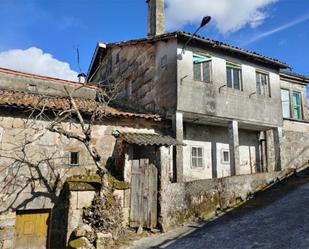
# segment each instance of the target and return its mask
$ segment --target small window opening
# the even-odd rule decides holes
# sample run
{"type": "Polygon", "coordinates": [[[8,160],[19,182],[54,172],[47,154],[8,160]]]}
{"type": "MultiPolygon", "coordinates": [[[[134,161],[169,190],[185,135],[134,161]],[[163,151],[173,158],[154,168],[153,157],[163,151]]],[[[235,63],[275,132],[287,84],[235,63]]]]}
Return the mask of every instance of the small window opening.
{"type": "Polygon", "coordinates": [[[29,84],[27,88],[29,92],[30,91],[33,92],[37,92],[37,86],[34,84],[29,84]]]}
{"type": "Polygon", "coordinates": [[[70,152],[70,165],[79,165],[79,152],[70,152]]]}
{"type": "Polygon", "coordinates": [[[222,162],[225,163],[229,163],[230,161],[230,154],[228,150],[223,150],[222,153],[222,162]]]}
{"type": "Polygon", "coordinates": [[[116,60],[115,64],[118,64],[120,59],[120,57],[119,52],[116,56],[116,60]]]}
{"type": "Polygon", "coordinates": [[[164,55],[161,59],[161,68],[166,68],[167,66],[167,55],[164,55]]]}

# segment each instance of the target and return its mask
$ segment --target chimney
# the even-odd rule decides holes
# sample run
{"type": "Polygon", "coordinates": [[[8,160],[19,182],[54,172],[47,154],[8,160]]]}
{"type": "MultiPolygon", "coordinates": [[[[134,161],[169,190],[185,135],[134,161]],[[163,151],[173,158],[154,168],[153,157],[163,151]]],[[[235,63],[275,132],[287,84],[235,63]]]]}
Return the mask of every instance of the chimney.
{"type": "Polygon", "coordinates": [[[79,73],[77,77],[78,77],[78,82],[82,84],[85,84],[86,82],[86,80],[87,76],[83,73],[79,73]]]}
{"type": "Polygon", "coordinates": [[[159,35],[164,33],[164,21],[165,23],[164,16],[164,0],[146,0],[146,2],[148,5],[148,36],[152,36],[159,35]]]}

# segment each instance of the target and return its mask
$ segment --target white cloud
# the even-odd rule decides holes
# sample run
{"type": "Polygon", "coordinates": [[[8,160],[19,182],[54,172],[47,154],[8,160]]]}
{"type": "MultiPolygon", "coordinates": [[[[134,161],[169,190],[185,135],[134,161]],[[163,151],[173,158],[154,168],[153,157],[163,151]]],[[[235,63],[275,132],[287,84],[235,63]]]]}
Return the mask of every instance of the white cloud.
{"type": "Polygon", "coordinates": [[[60,61],[54,58],[51,54],[45,53],[40,49],[35,47],[32,47],[25,50],[17,49],[0,52],[0,67],[2,67],[20,71],[24,72],[44,75],[64,79],[77,81],[77,72],[73,71],[68,63],[60,61]]]}
{"type": "Polygon", "coordinates": [[[309,15],[305,15],[295,20],[293,20],[290,22],[263,33],[259,34],[251,39],[248,40],[241,45],[244,46],[245,46],[250,44],[254,42],[265,38],[273,35],[277,33],[285,30],[292,27],[309,20],[309,15]]]}
{"type": "Polygon", "coordinates": [[[252,28],[256,27],[262,23],[268,15],[265,9],[267,6],[278,1],[279,0],[201,0],[166,0],[167,2],[166,14],[167,20],[167,29],[170,30],[180,28],[186,24],[196,24],[201,21],[202,17],[208,15],[212,17],[217,28],[222,34],[236,31],[249,24],[252,28]]]}

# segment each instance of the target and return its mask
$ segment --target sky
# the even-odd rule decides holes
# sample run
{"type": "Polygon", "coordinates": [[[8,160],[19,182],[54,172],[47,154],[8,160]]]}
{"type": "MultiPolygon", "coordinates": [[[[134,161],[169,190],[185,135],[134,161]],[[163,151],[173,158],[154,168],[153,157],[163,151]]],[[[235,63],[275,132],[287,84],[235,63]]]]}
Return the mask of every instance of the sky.
{"type": "MultiPolygon", "coordinates": [[[[112,42],[145,37],[147,32],[147,8],[145,0],[0,0],[0,66],[18,70],[63,78],[67,79],[76,80],[76,74],[81,71],[87,73],[88,68],[97,42],[112,42]],[[79,51],[80,67],[77,58],[77,47],[79,51]]],[[[203,16],[208,15],[212,16],[212,22],[201,30],[198,34],[257,52],[280,60],[289,64],[295,72],[309,76],[309,0],[169,0],[165,0],[166,22],[166,31],[184,30],[190,32],[194,32],[203,16]]]]}

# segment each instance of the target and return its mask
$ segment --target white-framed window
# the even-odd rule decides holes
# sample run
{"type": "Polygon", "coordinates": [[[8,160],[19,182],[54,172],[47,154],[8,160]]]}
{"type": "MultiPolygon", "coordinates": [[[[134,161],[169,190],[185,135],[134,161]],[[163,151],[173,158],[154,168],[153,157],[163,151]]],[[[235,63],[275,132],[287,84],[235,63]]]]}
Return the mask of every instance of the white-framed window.
{"type": "Polygon", "coordinates": [[[281,89],[281,96],[282,110],[283,118],[291,118],[290,100],[290,91],[286,89],[281,89]]]}
{"type": "Polygon", "coordinates": [[[261,95],[263,96],[270,97],[270,91],[269,76],[268,74],[257,71],[256,74],[256,89],[257,95],[261,95]]]}
{"type": "Polygon", "coordinates": [[[69,163],[70,165],[75,166],[79,165],[80,164],[79,161],[79,156],[80,158],[79,153],[80,152],[70,152],[69,163]]]}
{"type": "Polygon", "coordinates": [[[223,164],[229,164],[230,162],[230,151],[227,149],[222,149],[222,154],[221,152],[222,156],[221,154],[221,160],[223,164]]]}
{"type": "Polygon", "coordinates": [[[193,57],[193,72],[194,80],[196,81],[200,81],[208,83],[212,82],[211,81],[211,57],[199,55],[194,54],[193,57]]]}
{"type": "Polygon", "coordinates": [[[227,62],[226,65],[227,82],[226,83],[227,87],[232,88],[238,90],[242,90],[242,77],[241,66],[237,64],[231,62],[227,62]]]}
{"type": "Polygon", "coordinates": [[[192,146],[191,149],[191,168],[200,168],[204,167],[204,163],[202,162],[204,161],[203,156],[203,147],[199,146],[192,146]]]}

